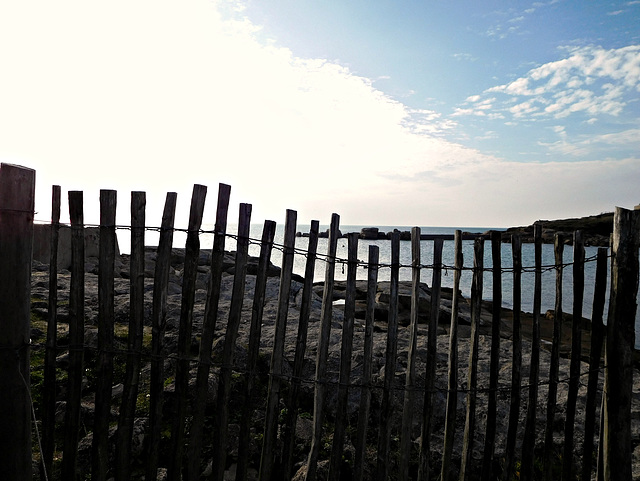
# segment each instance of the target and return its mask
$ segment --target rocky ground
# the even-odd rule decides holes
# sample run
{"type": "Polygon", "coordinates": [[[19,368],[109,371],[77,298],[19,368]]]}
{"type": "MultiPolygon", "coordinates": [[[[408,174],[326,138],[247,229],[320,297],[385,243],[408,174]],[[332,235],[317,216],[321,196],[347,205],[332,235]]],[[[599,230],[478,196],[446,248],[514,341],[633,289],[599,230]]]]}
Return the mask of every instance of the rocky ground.
{"type": "MultiPolygon", "coordinates": [[[[447,380],[451,293],[444,292],[438,334],[437,374],[432,446],[433,465],[439,466],[443,441],[447,380]]],[[[167,327],[165,342],[167,353],[176,353],[180,312],[183,258],[181,250],[174,250],[169,288],[167,327]]],[[[48,270],[46,265],[34,263],[32,294],[34,318],[32,337],[35,355],[45,342],[48,290],[48,270]]],[[[267,287],[262,334],[261,352],[262,372],[266,372],[273,342],[279,285],[279,269],[272,266],[267,287]]],[[[128,256],[122,256],[118,262],[115,283],[115,306],[116,338],[124,348],[129,312],[128,256]]],[[[91,348],[97,345],[98,292],[96,259],[88,259],[86,267],[85,343],[91,348]]],[[[385,283],[380,283],[378,295],[378,316],[374,335],[373,368],[373,385],[382,385],[386,352],[385,283]]],[[[79,448],[81,468],[88,473],[94,396],[90,368],[93,355],[87,354],[88,365],[82,411],[83,439],[79,448]]],[[[316,284],[314,291],[303,377],[311,381],[315,374],[315,362],[319,336],[322,284],[316,284]]],[[[304,470],[305,455],[310,443],[313,383],[303,382],[298,427],[298,468],[304,470]]],[[[225,264],[213,358],[221,353],[233,286],[234,256],[229,253],[225,264]]],[[[407,292],[410,287],[404,283],[401,289],[396,384],[402,387],[407,364],[409,338],[407,292]]],[[[343,286],[337,283],[327,371],[333,381],[337,381],[339,371],[343,306],[340,301],[343,286]]],[[[246,360],[250,319],[255,285],[255,258],[245,284],[245,300],[235,359],[240,368],[246,360]]],[[[288,316],[285,369],[290,372],[292,367],[302,291],[301,279],[295,279],[292,284],[288,316]]],[[[196,353],[207,297],[208,255],[204,252],[200,259],[193,324],[193,347],[196,353]]],[[[459,389],[466,390],[470,332],[468,303],[463,302],[459,322],[459,389]]],[[[482,318],[478,372],[479,387],[489,386],[490,322],[490,305],[485,305],[482,318]]],[[[509,387],[511,379],[510,312],[504,311],[500,344],[500,387],[509,387]]],[[[544,348],[541,353],[537,445],[541,447],[544,433],[545,412],[550,353],[544,348]]],[[[137,467],[144,465],[142,450],[146,423],[144,391],[149,374],[148,363],[142,369],[142,383],[134,446],[137,467]]],[[[58,276],[59,300],[59,345],[64,346],[68,328],[69,272],[63,269],[58,276]]],[[[510,396],[508,390],[500,390],[498,402],[496,459],[500,459],[505,447],[510,396]]],[[[636,375],[633,396],[634,480],[640,478],[640,380],[636,375]]],[[[150,248],[147,252],[145,288],[145,349],[149,346],[155,252],[150,248]]],[[[352,383],[359,383],[362,375],[364,319],[357,319],[354,337],[352,383]]],[[[563,427],[568,385],[562,382],[559,386],[554,443],[559,453],[564,441],[563,427]]],[[[583,376],[579,394],[575,440],[575,462],[581,464],[586,378],[583,376]]],[[[477,408],[478,431],[475,442],[474,460],[481,460],[487,414],[487,395],[479,394],[477,408]]],[[[427,331],[426,318],[422,316],[419,328],[417,375],[419,385],[424,385],[427,331]]],[[[454,451],[459,464],[466,404],[465,394],[458,395],[457,432],[454,451]]],[[[350,392],[348,412],[350,426],[355,428],[359,406],[359,389],[350,392]]],[[[165,416],[171,416],[173,360],[167,359],[166,364],[168,379],[166,385],[167,403],[165,416]]],[[[370,431],[375,431],[382,390],[373,389],[370,431]]],[[[529,374],[530,346],[524,330],[522,383],[527,383],[529,374]]],[[[238,429],[231,416],[229,461],[231,471],[237,454],[233,433],[238,429]]],[[[259,433],[263,420],[263,403],[256,400],[255,430],[259,433]]],[[[420,307],[427,313],[431,291],[423,284],[420,307]]],[[[395,400],[396,426],[400,425],[402,390],[397,390],[395,400]]],[[[65,387],[62,381],[59,387],[58,415],[63,419],[65,387]]],[[[528,391],[523,388],[520,425],[524,426],[528,391]]],[[[414,449],[420,434],[420,422],[416,414],[413,426],[414,449]]],[[[567,376],[569,360],[562,357],[560,364],[561,379],[567,376]]],[[[115,385],[114,422],[122,386],[115,385]]],[[[58,358],[58,366],[63,372],[67,354],[62,350],[58,358]]],[[[371,452],[367,472],[372,473],[375,468],[375,453],[371,452]]],[[[330,391],[327,407],[335,410],[335,392],[330,391]]],[[[345,447],[345,459],[349,459],[354,447],[348,441],[345,447]]],[[[516,449],[519,454],[523,432],[520,428],[516,449]]],[[[414,412],[420,413],[422,400],[417,398],[414,412]]],[[[252,458],[253,468],[257,469],[258,448],[252,458]]],[[[580,371],[587,373],[590,366],[583,362],[580,371]]],[[[38,390],[38,375],[34,372],[34,389],[38,390]]],[[[214,387],[217,374],[215,368],[211,374],[214,387]]],[[[397,427],[393,431],[394,440],[399,435],[397,427]]],[[[331,435],[329,431],[325,437],[330,444],[331,435]]],[[[393,472],[394,458],[389,460],[393,472]]],[[[548,326],[550,313],[544,320],[548,326]]]]}

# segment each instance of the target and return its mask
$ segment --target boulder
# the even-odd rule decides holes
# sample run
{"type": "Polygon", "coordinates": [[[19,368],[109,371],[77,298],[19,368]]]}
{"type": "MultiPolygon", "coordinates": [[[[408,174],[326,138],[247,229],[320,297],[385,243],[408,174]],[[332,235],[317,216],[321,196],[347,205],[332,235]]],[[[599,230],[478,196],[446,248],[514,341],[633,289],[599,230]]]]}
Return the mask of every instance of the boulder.
{"type": "MultiPolygon", "coordinates": [[[[33,259],[44,264],[50,264],[51,240],[51,224],[34,224],[33,253],[33,259]]],[[[64,269],[69,270],[71,266],[71,227],[64,225],[59,228],[59,232],[57,266],[59,270],[64,269]]],[[[85,259],[95,258],[99,257],[99,227],[84,227],[85,249],[85,259]]],[[[116,259],[119,259],[120,255],[118,242],[116,237],[116,259]]],[[[94,263],[88,263],[90,266],[94,263]]]]}
{"type": "Polygon", "coordinates": [[[378,240],[379,236],[379,229],[376,227],[369,227],[365,228],[362,228],[360,232],[359,238],[361,239],[368,240],[378,240]]]}

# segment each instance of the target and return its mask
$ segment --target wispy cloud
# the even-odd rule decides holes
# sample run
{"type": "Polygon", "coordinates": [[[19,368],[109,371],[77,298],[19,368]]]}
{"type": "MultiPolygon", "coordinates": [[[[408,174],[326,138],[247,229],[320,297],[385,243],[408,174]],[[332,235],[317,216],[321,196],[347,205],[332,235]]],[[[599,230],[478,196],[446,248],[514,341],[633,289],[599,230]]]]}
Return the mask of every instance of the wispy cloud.
{"type": "Polygon", "coordinates": [[[502,113],[509,114],[518,119],[554,118],[558,119],[579,113],[587,115],[592,119],[602,115],[618,116],[640,90],[640,45],[632,45],[617,49],[606,49],[599,47],[566,48],[568,55],[563,59],[547,63],[531,70],[523,76],[508,83],[487,89],[483,94],[469,97],[455,115],[481,115],[485,113],[489,104],[502,113]]]}
{"type": "Polygon", "coordinates": [[[596,135],[579,135],[573,141],[568,136],[564,126],[554,126],[554,132],[559,135],[559,140],[550,143],[540,142],[540,145],[551,151],[578,157],[592,151],[597,150],[606,152],[610,147],[623,147],[636,150],[640,148],[640,129],[630,129],[618,132],[596,135]]]}

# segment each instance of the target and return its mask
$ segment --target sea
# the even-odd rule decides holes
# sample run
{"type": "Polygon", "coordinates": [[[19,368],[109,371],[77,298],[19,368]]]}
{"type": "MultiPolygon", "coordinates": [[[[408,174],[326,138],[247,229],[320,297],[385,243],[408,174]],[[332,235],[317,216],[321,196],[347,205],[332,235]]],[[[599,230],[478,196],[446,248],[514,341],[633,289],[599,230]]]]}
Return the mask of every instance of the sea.
{"type": "MultiPolygon", "coordinates": [[[[534,272],[534,244],[523,242],[522,250],[521,305],[524,312],[533,312],[534,272]]],[[[595,280],[597,247],[585,247],[583,317],[591,318],[595,280]]],[[[368,261],[369,245],[379,246],[379,262],[382,266],[378,273],[379,281],[390,280],[390,268],[383,266],[391,263],[391,240],[358,240],[358,260],[364,264],[368,261]]],[[[504,271],[501,278],[502,306],[508,308],[513,308],[513,273],[508,271],[513,265],[511,244],[504,242],[501,246],[501,266],[504,271]]],[[[563,263],[567,264],[563,270],[563,311],[570,314],[573,310],[573,281],[572,276],[573,246],[564,246],[563,263]]],[[[543,269],[541,309],[542,313],[555,308],[556,274],[554,269],[543,269]]],[[[504,228],[478,227],[440,227],[426,226],[421,228],[421,234],[454,234],[456,230],[472,233],[482,233],[491,230],[504,231],[504,228]]],[[[411,264],[411,241],[400,241],[400,266],[400,281],[410,281],[412,277],[411,264]]],[[[295,242],[296,254],[294,260],[294,273],[304,276],[307,259],[304,253],[308,247],[308,237],[297,236],[295,242]]],[[[328,249],[328,238],[319,238],[317,251],[321,259],[316,261],[314,281],[324,281],[326,264],[324,257],[328,249]]],[[[360,232],[363,227],[377,227],[382,232],[391,232],[395,229],[411,232],[412,226],[382,226],[340,225],[342,235],[352,232],[360,232]]],[[[272,263],[279,266],[282,261],[282,251],[276,248],[284,242],[284,225],[277,224],[275,244],[271,259],[272,263]]],[[[258,256],[260,248],[258,243],[262,235],[263,224],[251,224],[250,237],[256,241],[250,245],[249,255],[258,256]]],[[[422,240],[421,245],[421,265],[428,266],[433,264],[433,240],[422,240]]],[[[443,244],[443,265],[454,266],[454,240],[445,240],[443,244]]],[[[465,268],[473,268],[473,240],[463,240],[463,264],[465,268]]],[[[463,296],[470,297],[472,278],[472,270],[462,270],[460,286],[463,296]]],[[[555,264],[553,244],[542,244],[542,266],[551,266],[555,264]]],[[[492,274],[486,271],[483,280],[483,299],[490,301],[493,297],[492,274]]],[[[338,240],[337,259],[347,259],[347,237],[338,240]]],[[[444,269],[441,285],[452,288],[454,280],[453,269],[444,269]]],[[[484,268],[488,269],[492,267],[491,243],[487,241],[484,248],[484,268]]],[[[212,248],[213,234],[205,233],[200,236],[201,249],[212,248]]],[[[421,281],[431,286],[433,270],[424,266],[421,270],[421,281]]],[[[338,262],[335,272],[335,280],[346,280],[346,265],[338,262]]],[[[640,350],[640,308],[636,318],[636,348],[640,350]]],[[[174,247],[183,246],[187,235],[177,232],[174,238],[174,247]]],[[[229,251],[235,250],[235,239],[231,237],[226,240],[225,249],[229,251]]],[[[367,270],[364,266],[357,269],[357,279],[367,279],[367,270]]],[[[298,233],[308,233],[311,226],[302,224],[295,227],[298,233]]],[[[609,298],[609,289],[607,289],[604,317],[606,322],[609,298]]],[[[237,233],[237,225],[229,225],[227,231],[230,235],[237,233]]],[[[320,232],[328,231],[329,225],[320,225],[320,232]]],[[[203,226],[203,230],[213,232],[213,226],[203,226]]],[[[153,240],[149,239],[145,244],[154,245],[153,240]]]]}

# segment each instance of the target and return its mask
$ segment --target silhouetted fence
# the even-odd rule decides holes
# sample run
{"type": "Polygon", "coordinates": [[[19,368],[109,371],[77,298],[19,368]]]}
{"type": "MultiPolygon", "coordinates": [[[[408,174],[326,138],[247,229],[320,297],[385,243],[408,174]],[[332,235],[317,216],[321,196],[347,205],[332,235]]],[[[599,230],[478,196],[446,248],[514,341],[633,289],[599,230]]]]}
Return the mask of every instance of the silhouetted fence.
{"type": "Polygon", "coordinates": [[[332,215],[326,256],[317,252],[319,223],[311,222],[304,274],[295,306],[297,321],[292,323],[293,273],[297,212],[287,211],[283,244],[275,244],[275,222],[266,221],[260,241],[249,238],[251,205],[240,205],[231,297],[228,310],[220,309],[225,263],[230,186],[219,185],[213,245],[206,270],[202,267],[200,241],[206,186],[194,186],[182,267],[178,340],[169,344],[166,337],[176,194],[167,194],[150,289],[145,240],[145,193],[131,193],[131,251],[128,264],[129,310],[125,348],[115,337],[123,328],[114,313],[116,252],[116,191],[100,191],[97,343],[86,343],[83,192],[69,192],[72,259],[66,317],[59,319],[58,232],[60,228],[60,187],[53,186],[46,343],[29,344],[30,226],[33,221],[33,185],[26,170],[5,165],[0,169],[0,355],[1,463],[10,479],[31,479],[31,398],[43,423],[38,433],[41,479],[87,479],[100,480],[156,479],[164,471],[168,480],[222,479],[233,464],[236,479],[298,479],[524,479],[592,479],[631,479],[631,402],[636,291],[638,282],[638,214],[617,208],[611,250],[611,291],[607,327],[603,326],[608,254],[604,247],[598,250],[596,279],[591,324],[582,323],[585,250],[580,232],[573,234],[573,315],[562,314],[563,241],[556,237],[556,303],[550,340],[541,334],[542,239],[538,225],[535,238],[535,277],[533,315],[525,330],[521,317],[521,242],[513,238],[513,311],[507,323],[501,304],[501,240],[498,232],[491,236],[493,298],[489,305],[482,300],[484,237],[475,238],[469,329],[458,324],[463,300],[459,287],[463,265],[461,232],[455,233],[455,266],[442,265],[443,239],[435,239],[433,265],[421,265],[420,228],[412,229],[412,264],[401,267],[399,233],[392,234],[388,310],[385,322],[376,322],[379,258],[378,246],[371,245],[366,263],[357,258],[358,234],[348,235],[348,259],[336,258],[340,217],[332,215]],[[264,312],[272,249],[282,249],[277,309],[269,320],[264,312]],[[412,269],[409,326],[399,325],[399,269],[412,269]],[[28,375],[29,347],[44,362],[43,379],[29,396],[28,375]],[[455,272],[448,321],[442,323],[442,273],[445,268],[455,272]],[[347,274],[344,308],[335,306],[335,264],[345,263],[347,274]],[[250,245],[254,241],[260,244],[252,298],[246,297],[250,245]],[[193,322],[199,274],[208,276],[204,315],[193,322]],[[319,256],[326,261],[321,303],[314,301],[314,268],[319,256]],[[357,267],[367,269],[366,299],[357,300],[357,267]],[[419,276],[425,267],[433,271],[427,305],[419,276]],[[356,304],[365,305],[364,322],[356,321],[356,304]],[[584,433],[580,446],[573,445],[576,428],[584,433]],[[115,373],[122,382],[122,394],[114,392],[115,373]],[[299,433],[306,417],[310,431],[306,438],[299,433]],[[541,357],[548,359],[549,372],[540,371],[541,357]],[[268,338],[262,331],[267,322],[273,325],[268,338]],[[94,402],[93,413],[87,414],[87,398],[94,402]],[[584,405],[584,415],[577,415],[576,405],[584,405]],[[90,462],[78,458],[90,451],[90,462]],[[69,326],[64,341],[57,338],[69,326]],[[308,375],[312,363],[316,375],[308,375]]]}

